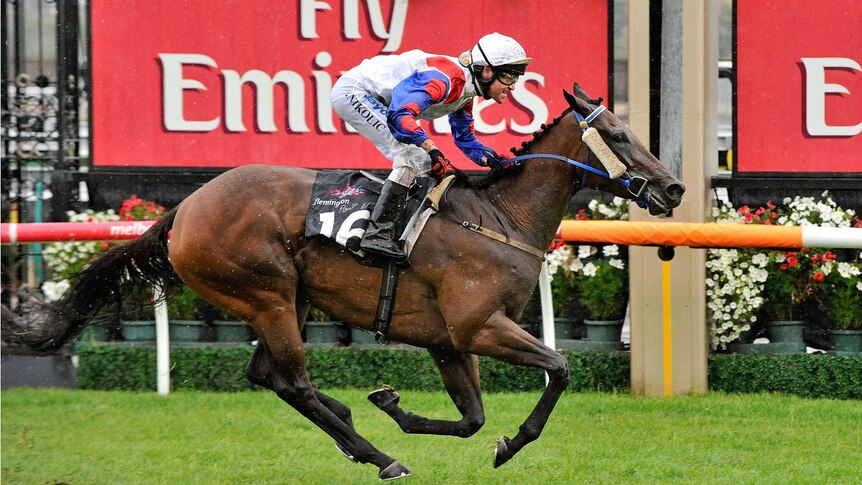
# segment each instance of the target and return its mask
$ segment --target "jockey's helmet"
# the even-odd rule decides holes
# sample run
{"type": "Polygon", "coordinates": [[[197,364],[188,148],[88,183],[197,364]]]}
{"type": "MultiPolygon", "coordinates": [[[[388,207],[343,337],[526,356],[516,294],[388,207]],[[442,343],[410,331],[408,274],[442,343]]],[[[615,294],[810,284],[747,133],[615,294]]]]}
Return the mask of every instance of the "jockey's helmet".
{"type": "Polygon", "coordinates": [[[481,88],[483,96],[488,99],[488,91],[491,83],[497,79],[507,86],[515,83],[519,76],[523,75],[532,59],[528,57],[522,46],[513,38],[495,32],[482,36],[470,52],[466,52],[461,56],[463,64],[469,64],[476,80],[481,88]],[[484,79],[481,74],[485,66],[490,66],[494,74],[490,79],[484,79]]]}

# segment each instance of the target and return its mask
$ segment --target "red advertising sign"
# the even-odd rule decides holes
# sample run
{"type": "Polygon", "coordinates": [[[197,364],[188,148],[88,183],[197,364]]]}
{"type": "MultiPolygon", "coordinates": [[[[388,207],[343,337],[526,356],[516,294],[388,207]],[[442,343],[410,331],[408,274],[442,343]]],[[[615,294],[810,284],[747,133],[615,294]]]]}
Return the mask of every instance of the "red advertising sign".
{"type": "MultiPolygon", "coordinates": [[[[534,61],[505,106],[477,98],[474,113],[476,131],[481,141],[503,153],[525,140],[544,123],[559,115],[567,107],[560,91],[578,81],[592,96],[608,96],[608,0],[577,0],[553,3],[470,0],[454,4],[413,0],[263,0],[251,2],[214,2],[207,0],[92,0],[93,165],[98,166],[181,167],[229,167],[257,163],[323,168],[391,168],[391,164],[365,138],[348,131],[329,105],[329,90],[339,75],[368,57],[416,49],[453,56],[472,48],[481,35],[495,31],[517,38],[534,61]]],[[[461,168],[475,168],[452,144],[446,118],[423,125],[438,145],[461,168]]]]}
{"type": "Polygon", "coordinates": [[[845,172],[862,172],[862,42],[862,7],[857,0],[826,0],[819,2],[800,0],[737,0],[737,95],[736,172],[845,172]]]}

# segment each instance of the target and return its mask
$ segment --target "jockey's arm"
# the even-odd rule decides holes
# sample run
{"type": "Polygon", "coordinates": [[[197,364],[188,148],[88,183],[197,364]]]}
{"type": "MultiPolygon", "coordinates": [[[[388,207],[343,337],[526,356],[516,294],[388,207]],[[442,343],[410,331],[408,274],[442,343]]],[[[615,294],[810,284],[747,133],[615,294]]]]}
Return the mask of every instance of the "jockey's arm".
{"type": "Polygon", "coordinates": [[[478,165],[483,166],[487,166],[488,161],[486,155],[488,151],[494,152],[477,140],[475,134],[473,125],[472,108],[473,103],[471,102],[462,109],[452,113],[449,116],[449,122],[452,129],[452,135],[456,146],[463,152],[465,156],[478,165]]]}
{"type": "Polygon", "coordinates": [[[396,85],[392,92],[392,97],[387,114],[387,124],[395,139],[402,143],[419,146],[428,152],[436,148],[426,133],[420,126],[416,120],[416,116],[433,104],[445,99],[449,88],[448,79],[437,71],[429,70],[427,71],[417,71],[396,85]]]}

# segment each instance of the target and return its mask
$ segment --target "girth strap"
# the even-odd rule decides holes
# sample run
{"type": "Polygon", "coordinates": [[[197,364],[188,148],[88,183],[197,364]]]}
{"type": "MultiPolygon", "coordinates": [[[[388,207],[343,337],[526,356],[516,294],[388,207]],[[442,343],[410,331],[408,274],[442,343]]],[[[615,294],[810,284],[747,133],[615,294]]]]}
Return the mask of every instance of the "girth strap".
{"type": "Polygon", "coordinates": [[[380,297],[373,327],[373,331],[375,335],[375,340],[382,345],[389,344],[388,333],[390,327],[396,293],[399,274],[399,270],[393,260],[389,259],[383,268],[380,297]]]}
{"type": "Polygon", "coordinates": [[[462,227],[477,233],[514,247],[535,256],[544,261],[545,257],[545,251],[534,247],[522,242],[510,239],[508,236],[480,226],[474,223],[467,221],[461,221],[460,223],[462,227]]]}

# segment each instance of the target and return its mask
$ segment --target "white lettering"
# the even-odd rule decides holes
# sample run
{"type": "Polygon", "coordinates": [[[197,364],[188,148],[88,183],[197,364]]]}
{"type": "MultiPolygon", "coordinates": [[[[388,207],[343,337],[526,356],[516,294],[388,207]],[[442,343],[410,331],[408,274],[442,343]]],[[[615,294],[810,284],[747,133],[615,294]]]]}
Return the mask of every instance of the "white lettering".
{"type": "MultiPolygon", "coordinates": [[[[394,52],[399,48],[402,40],[408,5],[408,0],[394,0],[388,31],[383,19],[383,15],[379,0],[365,0],[371,23],[372,31],[377,38],[388,39],[381,52],[394,52]]],[[[359,0],[344,0],[343,11],[344,33],[347,39],[360,39],[359,26],[359,0]]]]}
{"type": "MultiPolygon", "coordinates": [[[[249,131],[244,122],[244,94],[248,92],[246,85],[250,84],[254,92],[255,126],[259,133],[277,133],[282,122],[276,118],[275,87],[281,84],[285,94],[285,132],[306,133],[311,131],[305,116],[314,104],[314,122],[318,133],[356,133],[355,129],[346,124],[336,124],[329,96],[333,83],[332,76],[324,69],[332,65],[332,54],[322,50],[313,59],[310,81],[306,81],[307,75],[288,70],[278,71],[272,76],[262,70],[254,69],[244,72],[229,69],[215,70],[213,77],[220,74],[223,82],[222,97],[207,95],[203,100],[213,104],[213,112],[219,112],[218,105],[223,99],[224,130],[236,133],[249,131]]],[[[217,62],[205,54],[177,54],[161,53],[157,55],[163,66],[162,91],[164,95],[163,123],[167,131],[209,132],[218,129],[222,122],[222,117],[206,120],[186,120],[183,110],[185,90],[206,91],[205,83],[201,80],[182,77],[185,64],[218,68],[217,62]]],[[[493,100],[475,100],[473,109],[474,127],[478,134],[491,135],[507,131],[519,134],[528,134],[539,129],[540,125],[548,121],[548,108],[542,100],[526,87],[525,81],[534,81],[543,86],[545,77],[537,73],[527,73],[521,79],[509,102],[516,102],[529,113],[529,121],[524,124],[505,116],[493,125],[483,120],[483,110],[496,104],[493,100]]],[[[452,133],[446,116],[431,120],[433,131],[440,134],[452,133]]],[[[368,113],[361,112],[366,108],[357,105],[356,109],[379,129],[388,129],[368,113]]]]}
{"type": "Polygon", "coordinates": [[[165,129],[169,131],[181,131],[204,132],[212,131],[219,125],[220,121],[219,117],[205,121],[189,121],[184,118],[183,90],[189,90],[207,91],[205,85],[199,81],[191,79],[184,79],[182,73],[183,65],[201,65],[215,68],[218,67],[214,60],[203,54],[172,54],[166,53],[158,55],[162,65],[163,120],[165,129]]]}
{"type": "MultiPolygon", "coordinates": [[[[512,132],[520,134],[530,134],[540,129],[541,124],[546,123],[548,119],[549,111],[544,101],[526,88],[525,81],[535,81],[544,87],[544,76],[537,73],[527,72],[519,81],[515,90],[511,92],[512,100],[530,111],[530,120],[528,124],[523,125],[513,120],[503,119],[495,124],[489,124],[483,118],[481,112],[485,109],[496,105],[496,101],[476,98],[473,110],[475,132],[479,134],[496,134],[505,131],[508,127],[512,132]]],[[[435,132],[441,134],[451,133],[451,128],[448,123],[448,117],[443,117],[432,120],[432,127],[435,132]]]]}
{"type": "Polygon", "coordinates": [[[474,128],[478,133],[489,134],[494,134],[502,132],[506,129],[506,121],[502,120],[498,123],[493,125],[486,123],[482,117],[481,112],[486,108],[497,105],[495,100],[491,99],[486,100],[484,99],[477,98],[473,108],[474,124],[474,128]]]}
{"type": "Polygon", "coordinates": [[[144,223],[139,221],[135,221],[130,224],[120,225],[114,225],[109,228],[109,236],[120,236],[141,235],[149,229],[150,225],[144,223]]]}
{"type": "Polygon", "coordinates": [[[530,123],[522,125],[513,120],[510,126],[512,131],[521,134],[529,134],[540,129],[542,123],[544,123],[548,120],[549,112],[547,106],[543,100],[526,88],[525,81],[536,81],[539,85],[544,86],[544,77],[540,74],[532,72],[528,72],[519,79],[518,89],[511,92],[512,99],[531,112],[530,123]]]}
{"type": "Polygon", "coordinates": [[[323,1],[311,0],[300,0],[300,36],[304,39],[315,39],[319,37],[316,30],[316,10],[331,10],[330,5],[323,1]]]}
{"type": "MultiPolygon", "coordinates": [[[[319,130],[323,133],[335,133],[337,130],[334,124],[331,103],[326,101],[328,101],[333,82],[330,75],[326,72],[322,70],[313,70],[312,72],[315,82],[315,92],[317,100],[317,120],[319,130]]],[[[315,58],[315,64],[320,68],[325,68],[331,65],[332,57],[328,52],[319,52],[315,58]]]]}
{"type": "MultiPolygon", "coordinates": [[[[847,69],[862,71],[862,67],[852,59],[837,57],[833,58],[802,58],[801,60],[805,68],[806,78],[805,88],[806,106],[806,130],[810,136],[855,136],[862,133],[862,122],[856,125],[842,126],[832,126],[826,124],[825,101],[827,94],[850,94],[849,90],[843,85],[825,82],[825,70],[830,68],[847,69]]],[[[856,96],[862,96],[862,93],[857,93],[856,96]]]]}
{"type": "Polygon", "coordinates": [[[275,84],[281,83],[287,88],[288,98],[288,126],[290,131],[297,132],[308,132],[309,129],[305,121],[305,112],[304,108],[305,94],[304,82],[301,76],[294,72],[285,70],[277,72],[275,76],[271,78],[265,72],[258,70],[248,71],[240,76],[238,72],[231,70],[223,70],[225,85],[225,127],[228,131],[239,132],[246,131],[242,119],[242,87],[247,81],[255,85],[256,99],[256,123],[259,130],[263,132],[275,132],[273,92],[275,84]]]}

